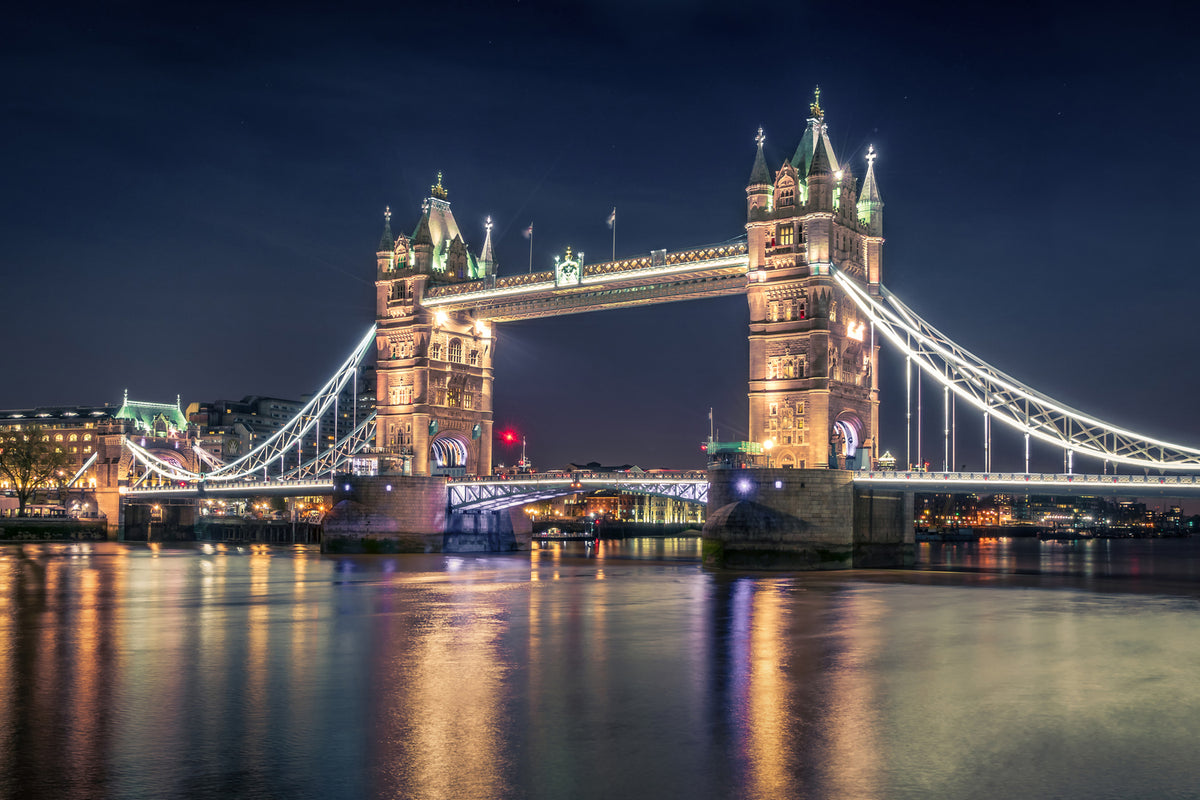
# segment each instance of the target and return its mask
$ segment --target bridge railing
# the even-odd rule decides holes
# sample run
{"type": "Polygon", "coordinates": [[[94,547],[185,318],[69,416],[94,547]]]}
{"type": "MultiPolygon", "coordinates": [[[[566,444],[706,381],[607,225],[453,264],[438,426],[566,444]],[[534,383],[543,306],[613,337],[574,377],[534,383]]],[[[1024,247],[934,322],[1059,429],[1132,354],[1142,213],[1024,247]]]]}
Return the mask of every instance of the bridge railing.
{"type": "Polygon", "coordinates": [[[532,482],[577,482],[598,480],[608,482],[632,483],[637,482],[651,483],[677,481],[707,481],[707,472],[700,470],[636,474],[582,471],[553,471],[538,473],[516,473],[512,475],[451,477],[446,480],[451,484],[465,484],[532,482]]]}
{"type": "Polygon", "coordinates": [[[855,480],[865,480],[936,484],[968,483],[1029,484],[1042,488],[1052,488],[1055,484],[1067,486],[1081,484],[1096,485],[1128,485],[1152,487],[1177,485],[1184,486],[1200,486],[1200,475],[1072,474],[1052,473],[996,472],[962,472],[904,471],[897,470],[885,471],[874,470],[855,472],[855,480]]]}

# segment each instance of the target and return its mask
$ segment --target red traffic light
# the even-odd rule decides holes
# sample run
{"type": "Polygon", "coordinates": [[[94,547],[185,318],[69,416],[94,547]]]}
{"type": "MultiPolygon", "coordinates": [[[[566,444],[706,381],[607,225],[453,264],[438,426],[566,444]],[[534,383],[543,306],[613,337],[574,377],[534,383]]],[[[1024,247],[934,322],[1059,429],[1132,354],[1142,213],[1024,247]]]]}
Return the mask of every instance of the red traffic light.
{"type": "Polygon", "coordinates": [[[517,437],[515,433],[511,431],[505,431],[501,433],[501,439],[506,443],[510,444],[515,443],[517,437]]]}

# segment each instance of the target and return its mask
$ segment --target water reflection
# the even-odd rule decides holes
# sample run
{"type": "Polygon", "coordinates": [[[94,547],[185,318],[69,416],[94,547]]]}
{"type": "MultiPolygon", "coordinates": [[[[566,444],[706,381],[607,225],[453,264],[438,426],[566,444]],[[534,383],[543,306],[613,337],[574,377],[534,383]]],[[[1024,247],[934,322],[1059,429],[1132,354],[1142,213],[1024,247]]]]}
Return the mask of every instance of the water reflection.
{"type": "Polygon", "coordinates": [[[772,575],[705,572],[692,557],[696,540],[642,540],[591,547],[569,542],[515,556],[335,558],[291,548],[0,548],[0,797],[219,797],[839,798],[1195,796],[1191,744],[1200,734],[1200,692],[1191,667],[1200,657],[1194,576],[1200,548],[1187,543],[1011,542],[926,546],[923,571],[772,575]]]}

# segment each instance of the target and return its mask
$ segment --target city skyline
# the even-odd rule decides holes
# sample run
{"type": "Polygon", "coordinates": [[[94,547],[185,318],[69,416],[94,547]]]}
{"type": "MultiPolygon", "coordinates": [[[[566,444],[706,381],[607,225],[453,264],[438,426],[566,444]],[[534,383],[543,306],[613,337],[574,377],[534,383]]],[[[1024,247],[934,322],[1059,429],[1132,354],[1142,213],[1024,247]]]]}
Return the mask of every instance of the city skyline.
{"type": "MultiPolygon", "coordinates": [[[[821,84],[833,147],[861,181],[867,145],[874,145],[885,216],[884,284],[975,353],[1052,396],[1113,422],[1186,445],[1200,445],[1190,307],[1200,281],[1168,232],[1188,223],[1196,168],[1185,156],[1196,111],[1176,105],[1195,71],[1171,16],[1137,20],[1057,11],[1029,26],[959,10],[938,21],[879,13],[844,31],[843,64],[815,43],[774,72],[771,30],[733,10],[590,5],[556,21],[535,3],[458,19],[409,17],[409,38],[383,23],[258,12],[196,20],[181,10],[125,20],[82,9],[66,30],[34,11],[20,21],[22,43],[2,58],[25,82],[5,90],[18,123],[4,133],[8,184],[2,257],[10,289],[6,349],[0,407],[117,402],[124,387],[138,398],[200,401],[254,394],[294,398],[315,390],[371,322],[375,246],[389,205],[396,230],[410,231],[439,170],[469,246],[477,253],[490,214],[502,276],[530,268],[525,226],[534,223],[533,270],[545,270],[568,244],[597,262],[610,254],[609,209],[617,208],[616,256],[714,243],[745,234],[745,188],[760,124],[772,170],[790,154],[802,132],[813,85],[821,84]],[[969,53],[955,35],[992,22],[969,53]]],[[[695,466],[711,406],[726,439],[745,435],[746,312],[744,299],[729,298],[498,326],[495,427],[525,433],[534,463],[555,466],[579,460],[675,467],[695,466]]],[[[902,366],[883,355],[882,447],[903,448],[902,366]]],[[[805,16],[812,30],[838,30],[837,17],[805,16]]],[[[959,461],[979,461],[967,451],[967,421],[959,461]]]]}

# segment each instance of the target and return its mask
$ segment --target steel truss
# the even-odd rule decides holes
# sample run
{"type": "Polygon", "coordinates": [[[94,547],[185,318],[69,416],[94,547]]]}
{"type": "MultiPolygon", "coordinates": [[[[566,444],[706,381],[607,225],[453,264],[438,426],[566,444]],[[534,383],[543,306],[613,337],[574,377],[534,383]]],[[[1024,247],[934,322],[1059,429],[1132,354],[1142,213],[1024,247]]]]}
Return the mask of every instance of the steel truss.
{"type": "MultiPolygon", "coordinates": [[[[212,471],[204,474],[178,467],[159,458],[127,437],[123,441],[135,458],[148,469],[171,481],[194,483],[231,482],[266,474],[270,465],[277,463],[282,465],[286,456],[293,451],[299,451],[305,441],[312,441],[312,432],[324,415],[334,410],[339,396],[350,381],[356,378],[360,364],[374,345],[376,328],[374,324],[335,373],[300,411],[279,430],[243,456],[231,462],[221,464],[212,471]]],[[[314,463],[323,463],[319,460],[328,454],[328,450],[298,467],[276,478],[301,475],[297,470],[314,463]]],[[[365,430],[366,420],[330,449],[336,451],[343,441],[351,441],[355,435],[365,430]]],[[[220,462],[210,454],[204,453],[200,459],[220,462]]],[[[334,455],[335,462],[340,463],[345,457],[334,455]]],[[[365,447],[366,443],[356,443],[357,448],[365,447]]],[[[369,419],[373,429],[373,413],[369,419]]]]}
{"type": "Polygon", "coordinates": [[[683,501],[706,504],[708,492],[707,474],[703,472],[689,472],[670,478],[656,476],[640,477],[619,476],[603,473],[577,473],[570,475],[548,474],[535,474],[512,479],[502,478],[481,478],[450,479],[449,484],[451,509],[457,511],[484,510],[499,510],[575,493],[607,489],[623,492],[661,496],[683,501]]]}
{"type": "Polygon", "coordinates": [[[1072,454],[1082,454],[1117,463],[1146,468],[1178,470],[1200,470],[1200,450],[1169,443],[1139,434],[1100,420],[1062,404],[993,367],[958,345],[916,314],[881,284],[878,298],[838,269],[831,269],[832,274],[845,292],[883,334],[928,375],[983,412],[1031,437],[1062,448],[1072,454]]]}
{"type": "Polygon", "coordinates": [[[278,480],[313,480],[322,475],[330,475],[349,462],[354,455],[371,446],[376,432],[376,415],[373,411],[355,428],[332,446],[310,459],[279,476],[278,480]]]}

